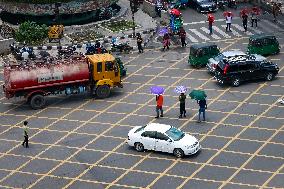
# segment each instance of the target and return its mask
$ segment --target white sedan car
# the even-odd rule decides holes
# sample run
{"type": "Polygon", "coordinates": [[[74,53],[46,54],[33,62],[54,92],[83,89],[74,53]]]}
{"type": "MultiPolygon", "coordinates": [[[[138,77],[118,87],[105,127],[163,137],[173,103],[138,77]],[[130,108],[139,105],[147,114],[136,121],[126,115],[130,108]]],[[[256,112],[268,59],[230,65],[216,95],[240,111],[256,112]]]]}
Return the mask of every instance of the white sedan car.
{"type": "Polygon", "coordinates": [[[201,148],[201,147],[198,141],[195,137],[185,133],[176,128],[169,125],[155,123],[151,123],[145,126],[139,126],[135,127],[129,131],[128,136],[128,144],[133,147],[140,152],[145,150],[143,149],[172,153],[177,157],[180,158],[186,155],[191,155],[197,153],[201,148]]]}

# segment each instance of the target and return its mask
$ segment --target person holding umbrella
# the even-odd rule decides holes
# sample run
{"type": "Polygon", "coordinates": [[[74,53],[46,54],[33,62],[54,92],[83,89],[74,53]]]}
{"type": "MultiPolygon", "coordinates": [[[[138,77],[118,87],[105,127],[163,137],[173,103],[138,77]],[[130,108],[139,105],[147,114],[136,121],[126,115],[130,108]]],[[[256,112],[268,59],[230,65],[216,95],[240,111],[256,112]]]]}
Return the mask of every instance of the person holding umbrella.
{"type": "Polygon", "coordinates": [[[255,23],[255,27],[257,27],[257,20],[258,18],[257,17],[259,13],[259,11],[257,7],[253,7],[252,9],[251,16],[251,27],[253,27],[254,26],[254,22],[255,23]]]}
{"type": "Polygon", "coordinates": [[[170,37],[168,33],[165,33],[163,37],[163,51],[164,51],[166,47],[169,51],[170,40],[170,37]]]}
{"type": "Polygon", "coordinates": [[[205,109],[207,109],[207,104],[205,98],[201,100],[198,100],[197,102],[199,105],[199,111],[198,122],[201,122],[200,117],[201,117],[201,113],[203,113],[203,121],[205,121],[205,109]]]}
{"type": "Polygon", "coordinates": [[[162,109],[163,103],[163,98],[162,94],[158,94],[160,95],[156,95],[156,110],[157,116],[155,118],[163,117],[163,107],[162,109]],[[160,110],[160,115],[159,113],[160,110]]]}
{"type": "Polygon", "coordinates": [[[226,28],[226,32],[229,31],[231,32],[231,28],[232,18],[232,13],[231,12],[227,12],[227,15],[225,16],[227,27],[226,28]]]}
{"type": "Polygon", "coordinates": [[[185,103],[186,97],[185,92],[186,94],[187,88],[183,86],[178,86],[175,88],[175,92],[180,93],[179,97],[180,107],[180,114],[179,118],[182,118],[182,116],[186,117],[185,103]]]}
{"type": "Polygon", "coordinates": [[[163,103],[163,98],[162,94],[164,93],[164,88],[158,86],[154,86],[149,89],[151,89],[151,93],[156,95],[156,110],[157,116],[155,118],[163,117],[163,107],[162,109],[163,103]]]}
{"type": "Polygon", "coordinates": [[[212,35],[213,33],[213,28],[214,16],[212,14],[208,14],[208,18],[209,28],[209,34],[212,35]]]}
{"type": "Polygon", "coordinates": [[[241,11],[241,15],[243,23],[243,26],[246,33],[247,31],[248,16],[247,12],[245,9],[241,11]]]}
{"type": "Polygon", "coordinates": [[[202,122],[200,121],[201,113],[203,113],[203,121],[205,121],[205,109],[207,109],[207,105],[206,100],[205,100],[207,96],[204,91],[200,90],[194,90],[188,95],[192,98],[190,99],[194,99],[197,100],[197,104],[199,105],[199,109],[198,122],[202,122]]]}
{"type": "Polygon", "coordinates": [[[186,45],[186,41],[185,43],[186,39],[186,32],[183,27],[181,27],[179,32],[180,40],[181,38],[182,47],[185,47],[186,45]]]}

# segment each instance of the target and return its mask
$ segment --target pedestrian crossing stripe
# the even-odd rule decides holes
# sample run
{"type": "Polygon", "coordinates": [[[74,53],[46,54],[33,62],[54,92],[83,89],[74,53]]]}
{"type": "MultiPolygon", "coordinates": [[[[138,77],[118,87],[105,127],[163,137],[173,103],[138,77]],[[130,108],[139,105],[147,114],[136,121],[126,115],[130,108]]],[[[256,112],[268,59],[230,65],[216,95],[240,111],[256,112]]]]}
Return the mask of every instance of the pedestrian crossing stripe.
{"type": "Polygon", "coordinates": [[[231,36],[226,33],[222,30],[217,27],[218,26],[213,26],[213,32],[216,32],[220,34],[226,38],[231,38],[231,36]]]}
{"type": "MultiPolygon", "coordinates": [[[[241,26],[237,24],[233,24],[231,25],[241,31],[243,30],[244,31],[244,28],[241,26]]],[[[247,31],[252,29],[250,28],[248,28],[248,30],[245,32],[244,33],[244,34],[248,35],[252,35],[254,34],[249,31],[247,31]]],[[[258,34],[262,33],[262,32],[258,30],[253,28],[254,32],[258,34]]]]}
{"type": "Polygon", "coordinates": [[[225,32],[226,25],[212,26],[213,31],[213,35],[209,35],[209,28],[205,27],[205,26],[200,28],[200,30],[198,29],[187,29],[187,37],[189,41],[193,43],[197,43],[202,41],[219,40],[224,38],[231,39],[229,38],[234,38],[234,36],[238,37],[245,36],[250,36],[255,34],[270,33],[272,32],[272,25],[274,30],[275,29],[280,29],[280,27],[274,25],[270,21],[264,20],[259,23],[258,24],[258,28],[248,26],[248,28],[247,32],[244,32],[244,27],[238,24],[232,24],[231,27],[231,31],[233,32],[225,32]],[[260,28],[262,29],[260,31],[259,27],[260,28]]]}
{"type": "Polygon", "coordinates": [[[191,42],[196,43],[199,41],[191,35],[187,33],[187,35],[186,33],[187,37],[191,42]]]}
{"type": "MultiPolygon", "coordinates": [[[[243,36],[237,32],[237,31],[232,28],[232,27],[231,25],[230,29],[233,35],[238,37],[243,36]]],[[[222,25],[222,26],[225,30],[227,26],[226,25],[222,25]]]]}
{"type": "Polygon", "coordinates": [[[201,38],[206,41],[209,41],[210,39],[201,33],[196,29],[190,29],[188,30],[192,32],[200,38],[201,38]]]}
{"type": "MultiPolygon", "coordinates": [[[[221,39],[220,37],[213,33],[212,32],[211,37],[218,40],[221,39]]],[[[208,32],[209,34],[209,29],[205,27],[202,27],[201,30],[205,31],[203,32],[208,32]]]]}

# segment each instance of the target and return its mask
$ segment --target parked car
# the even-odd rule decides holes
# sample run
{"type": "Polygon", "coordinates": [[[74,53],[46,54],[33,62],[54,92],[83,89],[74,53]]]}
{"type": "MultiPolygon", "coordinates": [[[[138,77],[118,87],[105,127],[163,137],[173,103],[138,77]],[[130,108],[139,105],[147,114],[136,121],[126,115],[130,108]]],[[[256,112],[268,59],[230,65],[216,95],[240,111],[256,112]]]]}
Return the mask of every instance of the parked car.
{"type": "Polygon", "coordinates": [[[190,7],[192,7],[197,10],[197,12],[205,13],[210,12],[214,12],[218,10],[217,5],[215,1],[211,0],[189,0],[188,3],[190,7]]]}
{"type": "Polygon", "coordinates": [[[280,51],[280,46],[275,36],[266,34],[255,34],[249,38],[248,50],[248,53],[252,54],[269,55],[278,54],[280,51]]]}
{"type": "Polygon", "coordinates": [[[140,152],[146,150],[151,150],[172,153],[177,157],[180,158],[186,155],[191,155],[197,153],[201,148],[201,147],[198,141],[195,137],[185,133],[174,127],[169,125],[154,123],[149,123],[148,125],[135,127],[129,131],[128,136],[128,143],[130,146],[134,146],[135,149],[140,152]]]}
{"type": "Polygon", "coordinates": [[[224,59],[218,63],[215,73],[215,77],[218,82],[222,84],[227,83],[229,83],[236,87],[240,85],[242,81],[247,81],[257,79],[265,79],[269,81],[273,80],[276,75],[278,74],[279,68],[277,65],[269,61],[264,57],[260,55],[248,55],[244,57],[235,57],[229,58],[224,59]]]}
{"type": "Polygon", "coordinates": [[[191,66],[196,67],[200,67],[205,66],[208,62],[209,59],[219,54],[219,49],[217,46],[217,45],[210,43],[202,43],[198,44],[195,44],[190,46],[190,52],[188,62],[191,66]]]}
{"type": "Polygon", "coordinates": [[[243,56],[247,55],[245,53],[241,51],[236,51],[236,50],[234,51],[226,51],[222,53],[221,53],[214,57],[209,59],[207,64],[206,66],[209,72],[213,73],[215,70],[215,69],[219,62],[225,58],[227,58],[239,56],[243,56]]]}

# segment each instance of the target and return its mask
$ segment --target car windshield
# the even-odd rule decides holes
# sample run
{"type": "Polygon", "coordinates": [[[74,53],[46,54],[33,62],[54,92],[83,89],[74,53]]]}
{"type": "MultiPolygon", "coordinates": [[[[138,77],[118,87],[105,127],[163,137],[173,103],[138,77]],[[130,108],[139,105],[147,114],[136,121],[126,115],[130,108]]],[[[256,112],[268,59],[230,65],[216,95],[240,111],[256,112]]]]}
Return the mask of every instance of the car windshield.
{"type": "Polygon", "coordinates": [[[145,125],[146,126],[142,126],[137,129],[134,133],[136,133],[140,131],[145,130],[143,129],[147,126],[145,125]]]}
{"type": "Polygon", "coordinates": [[[215,57],[214,56],[214,60],[218,61],[218,62],[222,60],[225,56],[221,53],[215,57]]]}
{"type": "Polygon", "coordinates": [[[184,133],[176,128],[175,127],[171,127],[167,132],[166,130],[166,134],[175,141],[177,141],[184,137],[185,133],[184,133]]]}

